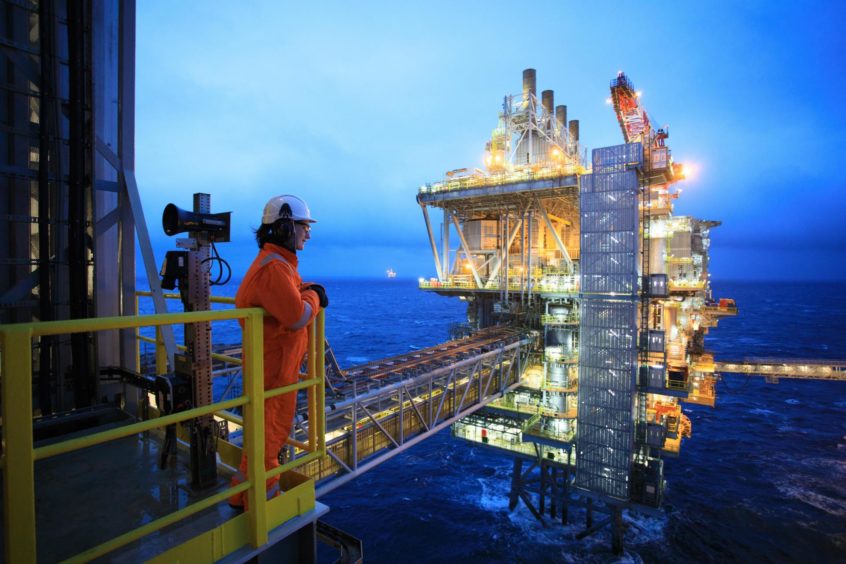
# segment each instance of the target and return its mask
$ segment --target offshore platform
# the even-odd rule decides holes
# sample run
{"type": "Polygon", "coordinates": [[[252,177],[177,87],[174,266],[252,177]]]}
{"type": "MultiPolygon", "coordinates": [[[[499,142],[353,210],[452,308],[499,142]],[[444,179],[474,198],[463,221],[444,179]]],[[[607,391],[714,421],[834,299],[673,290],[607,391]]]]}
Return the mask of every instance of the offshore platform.
{"type": "Polygon", "coordinates": [[[455,437],[514,457],[509,506],[512,510],[521,500],[540,521],[546,512],[567,524],[573,502],[586,508],[587,524],[580,538],[610,525],[615,552],[622,551],[622,509],[651,513],[662,506],[664,487],[663,458],[679,456],[682,440],[692,436],[692,424],[682,410],[682,402],[715,407],[717,381],[721,372],[758,374],[777,384],[778,378],[843,379],[843,363],[766,359],[717,362],[705,346],[705,335],[723,318],[738,315],[734,299],[712,297],[709,269],[710,232],[721,222],[674,215],[674,202],[682,192],[676,185],[685,179],[686,167],[672,159],[668,126],[655,128],[631,80],[621,71],[610,83],[610,98],[625,144],[586,151],[579,142],[579,120],[568,120],[568,106],[555,104],[553,90],[536,92],[536,70],[524,69],[521,94],[505,96],[497,125],[485,146],[484,169],[461,168],[447,172],[443,180],[421,186],[418,194],[438,276],[420,280],[420,289],[467,301],[467,334],[492,326],[509,326],[532,340],[521,381],[516,388],[452,425],[455,437]],[[444,217],[436,232],[429,209],[439,209],[444,217]],[[593,512],[599,508],[607,517],[594,523],[593,512]]]}
{"type": "Polygon", "coordinates": [[[454,436],[515,456],[510,506],[522,499],[539,518],[546,502],[566,520],[572,491],[604,505],[612,517],[587,529],[612,523],[619,544],[622,508],[660,508],[664,484],[662,457],[679,454],[682,439],[691,435],[691,424],[680,408],[683,401],[713,406],[715,399],[715,362],[704,346],[704,336],[721,318],[737,314],[733,299],[712,299],[708,269],[710,232],[719,222],[673,215],[673,201],[680,195],[675,184],[684,179],[684,167],[673,161],[666,128],[655,130],[630,79],[622,72],[610,83],[611,97],[625,144],[593,150],[589,161],[579,139],[579,121],[567,119],[567,106],[555,105],[553,90],[536,95],[536,70],[524,70],[522,94],[505,96],[498,124],[486,145],[485,170],[450,171],[444,181],[424,185],[418,194],[434,255],[437,277],[419,282],[422,289],[467,300],[469,330],[498,325],[520,327],[534,338],[521,386],[453,425],[454,436]],[[443,210],[440,242],[432,229],[429,207],[443,210]],[[449,239],[453,232],[460,243],[453,249],[449,239]],[[530,486],[539,496],[528,496],[530,486]]]}
{"type": "Polygon", "coordinates": [[[616,548],[621,549],[621,510],[653,511],[661,506],[664,483],[662,457],[676,455],[691,429],[679,402],[714,405],[717,373],[763,374],[771,381],[786,377],[844,379],[845,364],[766,360],[715,360],[703,347],[704,332],[737,311],[732,299],[712,299],[708,279],[709,232],[718,223],[673,215],[674,186],[685,174],[671,157],[665,128],[655,130],[629,79],[621,73],[611,83],[611,95],[625,144],[586,152],[579,143],[579,125],[547,90],[536,96],[534,70],[524,71],[522,95],[506,97],[482,169],[457,169],[417,193],[430,238],[437,277],[419,282],[422,290],[465,299],[469,320],[446,343],[342,370],[325,344],[323,313],[310,329],[308,361],[298,384],[264,391],[262,379],[262,309],[232,309],[233,300],[211,296],[211,287],[225,278],[217,247],[229,240],[229,213],[212,213],[211,194],[194,194],[190,212],[169,204],[161,218],[167,235],[181,235],[163,264],[156,264],[135,172],[135,1],[3,0],[0,77],[0,182],[5,196],[0,201],[0,399],[2,403],[2,549],[6,562],[118,560],[183,561],[314,560],[317,539],[336,547],[345,563],[362,559],[361,542],[321,521],[328,508],[315,499],[447,427],[464,440],[514,456],[511,507],[522,500],[540,520],[548,512],[565,520],[573,503],[587,507],[586,535],[610,523],[616,548]],[[296,426],[276,469],[263,466],[264,399],[283,392],[301,395],[296,426]],[[242,342],[214,342],[217,326],[242,321],[242,342]],[[231,488],[228,481],[245,450],[251,463],[246,482],[231,488]],[[248,492],[249,511],[237,512],[225,503],[233,493],[248,492]],[[136,242],[150,288],[136,289],[136,242]],[[279,475],[284,493],[266,500],[265,479],[279,475]],[[153,300],[155,315],[138,315],[138,300],[153,300]],[[436,207],[444,213],[437,236],[429,212],[436,207]],[[167,300],[181,301],[181,311],[169,312],[167,300]],[[219,276],[210,278],[208,263],[220,265],[219,276]],[[593,524],[594,510],[608,515],[593,524]]]}

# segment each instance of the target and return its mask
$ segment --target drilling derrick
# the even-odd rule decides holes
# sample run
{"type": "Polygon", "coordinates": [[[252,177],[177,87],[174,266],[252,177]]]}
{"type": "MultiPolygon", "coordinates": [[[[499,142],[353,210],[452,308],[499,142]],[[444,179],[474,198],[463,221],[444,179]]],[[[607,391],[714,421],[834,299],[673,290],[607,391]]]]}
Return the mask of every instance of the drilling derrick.
{"type": "Polygon", "coordinates": [[[678,454],[682,437],[690,437],[691,425],[681,410],[680,401],[714,405],[714,360],[704,348],[704,334],[723,316],[736,314],[733,300],[712,301],[708,276],[709,233],[720,223],[673,215],[674,184],[684,178],[684,168],[672,161],[666,126],[656,132],[630,80],[621,72],[611,83],[611,98],[626,144],[592,150],[590,162],[579,141],[579,121],[567,119],[567,106],[554,105],[554,92],[546,89],[537,99],[535,69],[526,69],[521,94],[505,96],[496,128],[485,146],[484,168],[448,171],[444,180],[421,186],[418,196],[431,244],[437,276],[420,282],[420,288],[467,301],[467,323],[456,332],[468,334],[490,326],[505,325],[531,336],[536,344],[522,369],[522,384],[507,395],[453,425],[454,436],[515,457],[510,507],[522,501],[542,520],[548,499],[550,513],[566,521],[570,500],[581,495],[587,501],[589,523],[593,507],[610,513],[616,545],[620,539],[620,511],[627,506],[647,510],[661,506],[664,480],[662,456],[678,454]],[[429,209],[441,209],[444,219],[436,230],[429,209]],[[540,480],[530,479],[533,470],[540,473],[540,480]]]}

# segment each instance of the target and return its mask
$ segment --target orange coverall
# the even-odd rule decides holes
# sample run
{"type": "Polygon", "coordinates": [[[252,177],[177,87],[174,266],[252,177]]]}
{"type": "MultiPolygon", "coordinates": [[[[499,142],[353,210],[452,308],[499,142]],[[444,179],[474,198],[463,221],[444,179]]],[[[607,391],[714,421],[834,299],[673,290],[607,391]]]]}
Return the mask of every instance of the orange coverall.
{"type": "MultiPolygon", "coordinates": [[[[235,304],[238,308],[263,307],[267,313],[263,320],[264,368],[264,389],[268,390],[297,382],[299,373],[308,345],[308,327],[319,312],[319,297],[315,291],[302,288],[303,282],[297,270],[298,260],[296,254],[272,243],[265,243],[243,279],[236,295],[235,304]]],[[[285,444],[291,431],[296,408],[296,392],[290,392],[265,400],[265,469],[270,469],[279,466],[278,453],[285,444]]],[[[244,453],[238,473],[232,478],[232,486],[247,480],[247,459],[244,453]]],[[[266,485],[268,499],[277,494],[279,476],[268,480],[266,485]]],[[[246,492],[230,498],[230,504],[237,506],[246,506],[246,492]]]]}

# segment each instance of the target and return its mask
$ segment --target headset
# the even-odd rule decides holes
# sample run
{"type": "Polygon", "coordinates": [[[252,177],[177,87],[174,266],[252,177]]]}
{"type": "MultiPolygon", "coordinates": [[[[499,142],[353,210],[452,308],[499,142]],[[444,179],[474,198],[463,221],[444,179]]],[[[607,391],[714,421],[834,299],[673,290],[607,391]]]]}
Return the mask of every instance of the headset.
{"type": "Polygon", "coordinates": [[[283,246],[287,248],[294,235],[294,222],[292,218],[292,211],[290,205],[286,203],[281,206],[279,213],[279,217],[274,223],[272,228],[274,233],[279,239],[283,246]]]}

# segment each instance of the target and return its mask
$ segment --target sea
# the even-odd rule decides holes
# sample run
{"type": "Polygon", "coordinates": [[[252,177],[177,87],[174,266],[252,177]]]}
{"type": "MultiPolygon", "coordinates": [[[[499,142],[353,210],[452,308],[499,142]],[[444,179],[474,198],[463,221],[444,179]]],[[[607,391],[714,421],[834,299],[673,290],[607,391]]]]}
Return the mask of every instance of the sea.
{"type": "MultiPolygon", "coordinates": [[[[512,512],[507,509],[512,459],[452,438],[447,429],[319,499],[331,508],[324,520],[362,540],[366,562],[846,562],[846,382],[783,380],[771,385],[760,378],[725,374],[719,384],[716,408],[684,404],[684,411],[692,422],[693,436],[683,442],[680,457],[665,459],[666,490],[663,510],[657,517],[625,512],[625,553],[614,556],[608,528],[579,541],[576,537],[585,527],[585,513],[572,509],[568,526],[548,518],[541,524],[521,502],[512,512]]],[[[733,297],[740,308],[737,317],[724,319],[706,337],[706,346],[720,360],[760,357],[846,360],[846,282],[733,282],[713,281],[714,298],[733,297]]],[[[447,341],[450,326],[465,320],[466,302],[418,290],[416,279],[324,280],[330,302],[327,314],[327,336],[343,368],[447,341]]],[[[214,329],[215,343],[237,333],[237,327],[214,329]]],[[[216,289],[217,295],[233,295],[238,281],[216,289]]],[[[321,547],[320,561],[332,562],[338,553],[321,547]]]]}

